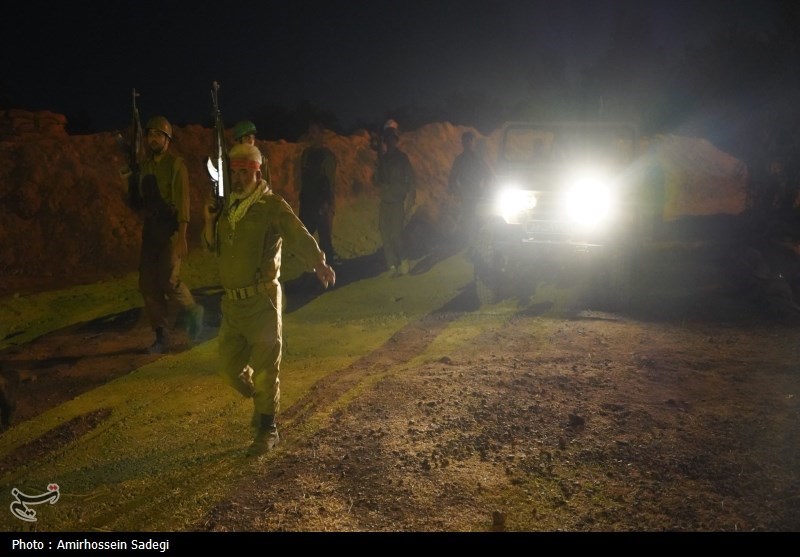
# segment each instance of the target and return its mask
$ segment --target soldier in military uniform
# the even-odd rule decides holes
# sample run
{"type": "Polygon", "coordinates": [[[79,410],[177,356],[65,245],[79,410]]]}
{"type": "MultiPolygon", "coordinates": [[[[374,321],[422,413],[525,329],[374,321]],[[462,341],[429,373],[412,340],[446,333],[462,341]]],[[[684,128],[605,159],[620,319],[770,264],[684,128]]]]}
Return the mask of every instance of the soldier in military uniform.
{"type": "Polygon", "coordinates": [[[463,151],[455,159],[450,172],[448,182],[448,190],[458,201],[460,205],[460,229],[458,233],[462,236],[461,240],[468,246],[472,245],[477,234],[478,226],[477,206],[489,185],[491,178],[491,172],[488,166],[479,155],[476,150],[476,137],[474,133],[469,131],[462,134],[462,141],[463,151]]]}
{"type": "Polygon", "coordinates": [[[312,120],[307,130],[312,143],[301,153],[299,176],[300,181],[299,194],[299,217],[311,234],[318,234],[320,246],[326,254],[329,261],[337,260],[332,241],[332,229],[335,211],[335,182],[337,161],[335,155],[324,143],[324,128],[321,123],[312,120]]]}
{"type": "Polygon", "coordinates": [[[172,154],[168,150],[172,137],[172,126],[164,116],[155,116],[149,120],[146,126],[146,143],[149,156],[141,163],[139,188],[133,192],[131,204],[142,215],[143,223],[139,275],[139,288],[144,300],[145,311],[156,337],[148,351],[152,353],[164,353],[170,349],[169,333],[178,317],[185,322],[190,338],[195,341],[201,333],[203,317],[203,307],[196,303],[188,287],[180,279],[180,262],[188,254],[187,231],[189,219],[189,185],[188,172],[183,159],[172,154]]]}
{"type": "MultiPolygon", "coordinates": [[[[255,145],[256,136],[258,132],[254,123],[248,120],[244,120],[237,122],[233,129],[234,140],[236,144],[243,144],[255,145]]],[[[268,159],[264,155],[261,170],[263,179],[271,186],[271,179],[268,159]]]]}
{"type": "Polygon", "coordinates": [[[406,218],[414,204],[416,191],[414,173],[407,155],[398,148],[399,135],[393,126],[384,130],[384,141],[387,151],[379,158],[374,180],[380,190],[379,225],[386,265],[392,277],[400,276],[408,271],[405,249],[402,243],[402,235],[406,218]]]}
{"type": "Polygon", "coordinates": [[[282,294],[279,279],[283,242],[317,277],[325,287],[335,284],[335,272],[326,262],[325,254],[284,199],[272,191],[261,175],[262,155],[256,147],[248,144],[237,144],[229,152],[232,188],[230,200],[220,213],[213,202],[206,205],[203,238],[207,247],[216,251],[219,262],[219,275],[225,293],[222,302],[222,320],[219,333],[220,374],[224,381],[242,395],[254,400],[254,425],[257,433],[247,455],[256,456],[271,450],[280,440],[275,420],[280,404],[280,388],[279,373],[282,351],[282,294]],[[253,369],[252,383],[242,379],[242,369],[253,369]]]}

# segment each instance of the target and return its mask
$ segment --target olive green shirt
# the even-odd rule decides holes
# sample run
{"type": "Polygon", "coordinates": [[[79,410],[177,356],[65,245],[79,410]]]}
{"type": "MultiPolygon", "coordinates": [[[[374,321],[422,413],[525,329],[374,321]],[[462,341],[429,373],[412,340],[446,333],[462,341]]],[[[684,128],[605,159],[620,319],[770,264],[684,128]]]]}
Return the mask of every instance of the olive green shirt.
{"type": "Polygon", "coordinates": [[[289,204],[280,196],[269,191],[250,207],[242,218],[232,228],[228,216],[228,210],[224,211],[217,223],[216,248],[219,259],[219,273],[222,286],[227,289],[243,288],[261,282],[277,282],[280,276],[282,246],[285,241],[288,248],[304,262],[309,270],[313,270],[321,259],[322,253],[314,237],[309,234],[306,228],[295,214],[289,204]]]}
{"type": "Polygon", "coordinates": [[[373,181],[380,187],[380,197],[382,202],[390,204],[409,202],[414,203],[416,192],[415,176],[408,157],[403,151],[396,150],[385,153],[379,160],[373,181]]]}
{"type": "MultiPolygon", "coordinates": [[[[161,199],[175,214],[178,223],[190,221],[190,204],[188,171],[183,159],[167,152],[157,161],[152,156],[142,163],[140,173],[140,188],[145,184],[148,175],[154,175],[161,199]]],[[[157,208],[146,190],[141,192],[144,203],[144,208],[151,211],[157,208]]]]}
{"type": "Polygon", "coordinates": [[[305,149],[301,155],[300,186],[299,196],[301,204],[315,208],[327,205],[333,209],[335,200],[335,185],[337,161],[333,152],[326,147],[315,145],[305,149]]]}

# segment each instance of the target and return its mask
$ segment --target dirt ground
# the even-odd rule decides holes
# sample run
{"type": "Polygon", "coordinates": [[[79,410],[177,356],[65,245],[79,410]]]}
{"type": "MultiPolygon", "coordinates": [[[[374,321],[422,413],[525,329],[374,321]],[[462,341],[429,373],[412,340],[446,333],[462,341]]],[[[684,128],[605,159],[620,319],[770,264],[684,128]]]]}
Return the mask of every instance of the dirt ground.
{"type": "MultiPolygon", "coordinates": [[[[797,321],[764,309],[764,298],[749,298],[737,289],[693,290],[690,296],[670,296],[670,272],[688,282],[718,270],[714,257],[728,254],[666,250],[653,257],[660,263],[640,276],[639,311],[616,312],[584,308],[561,309],[546,301],[530,300],[511,311],[479,306],[469,287],[442,309],[408,325],[377,350],[317,384],[309,395],[280,415],[282,442],[270,457],[249,463],[254,473],[192,528],[198,531],[376,532],[591,531],[800,531],[800,369],[798,365],[797,321]],[[488,324],[455,352],[417,366],[403,365],[428,348],[445,327],[463,322],[488,324]],[[306,416],[328,410],[330,419],[306,441],[300,442],[306,416]],[[350,386],[372,379],[345,407],[333,404],[350,386]],[[689,262],[697,273],[687,273],[689,262]]],[[[159,357],[139,352],[151,340],[138,312],[134,311],[62,330],[6,352],[3,356],[24,372],[17,419],[22,422],[65,400],[159,357]]],[[[15,452],[0,467],[13,467],[54,444],[65,443],[92,425],[76,421],[15,452]]],[[[218,292],[196,292],[207,311],[207,338],[214,336],[219,319],[218,292]]]]}

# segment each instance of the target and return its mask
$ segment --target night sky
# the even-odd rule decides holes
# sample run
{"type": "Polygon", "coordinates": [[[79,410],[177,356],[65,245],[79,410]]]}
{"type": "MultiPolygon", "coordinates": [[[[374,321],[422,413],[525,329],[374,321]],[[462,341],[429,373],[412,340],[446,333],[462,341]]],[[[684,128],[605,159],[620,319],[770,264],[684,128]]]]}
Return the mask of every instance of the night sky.
{"type": "Polygon", "coordinates": [[[176,123],[210,124],[210,91],[213,80],[220,82],[220,104],[227,125],[268,104],[293,107],[303,98],[335,114],[343,125],[379,120],[388,109],[411,104],[430,106],[457,92],[487,95],[504,103],[514,103],[525,95],[530,58],[543,48],[557,50],[575,69],[599,56],[606,45],[613,20],[621,7],[643,11],[653,26],[655,40],[668,53],[679,53],[688,45],[701,45],[712,31],[735,24],[753,30],[771,30],[777,0],[699,0],[695,2],[579,0],[542,1],[370,0],[223,2],[43,2],[36,0],[6,5],[0,31],[4,58],[0,89],[3,106],[53,110],[70,116],[84,111],[97,131],[115,130],[128,125],[131,88],[138,88],[143,119],[160,112],[176,123]]]}

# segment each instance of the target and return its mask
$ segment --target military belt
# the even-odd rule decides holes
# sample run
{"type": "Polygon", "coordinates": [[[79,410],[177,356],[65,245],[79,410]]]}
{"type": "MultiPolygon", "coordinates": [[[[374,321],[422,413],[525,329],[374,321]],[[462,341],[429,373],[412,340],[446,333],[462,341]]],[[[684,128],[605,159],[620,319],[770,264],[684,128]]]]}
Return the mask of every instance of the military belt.
{"type": "Polygon", "coordinates": [[[268,293],[270,284],[265,282],[261,282],[238,289],[224,289],[227,297],[234,300],[242,300],[250,298],[261,292],[268,293]]]}

